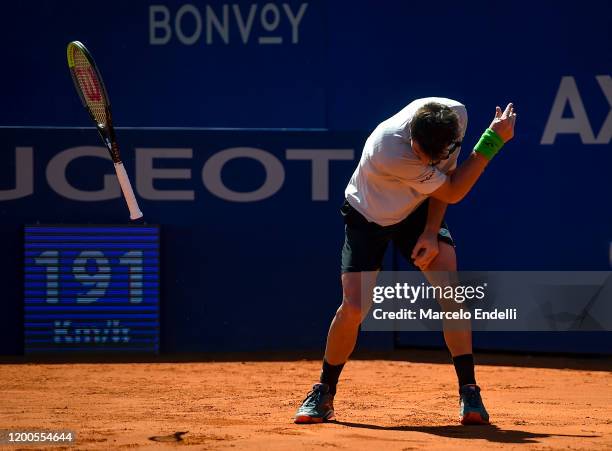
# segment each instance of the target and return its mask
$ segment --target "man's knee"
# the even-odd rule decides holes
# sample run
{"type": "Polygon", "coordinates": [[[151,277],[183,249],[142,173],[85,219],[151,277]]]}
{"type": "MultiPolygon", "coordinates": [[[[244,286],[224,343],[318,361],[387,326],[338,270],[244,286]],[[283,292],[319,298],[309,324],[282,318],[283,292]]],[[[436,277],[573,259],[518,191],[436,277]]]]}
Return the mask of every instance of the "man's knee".
{"type": "Polygon", "coordinates": [[[454,247],[449,244],[445,242],[441,241],[439,244],[439,252],[438,254],[431,263],[427,271],[450,271],[454,272],[457,271],[457,260],[456,253],[454,247]]]}
{"type": "Polygon", "coordinates": [[[361,324],[362,314],[362,309],[360,305],[347,300],[348,299],[344,299],[341,305],[336,312],[336,316],[352,324],[357,325],[361,324]]]}
{"type": "Polygon", "coordinates": [[[345,319],[358,325],[361,321],[364,314],[369,308],[371,301],[371,296],[368,297],[367,290],[364,290],[364,282],[370,279],[371,275],[364,273],[346,273],[342,275],[343,297],[342,304],[338,310],[337,314],[341,315],[345,319]]]}

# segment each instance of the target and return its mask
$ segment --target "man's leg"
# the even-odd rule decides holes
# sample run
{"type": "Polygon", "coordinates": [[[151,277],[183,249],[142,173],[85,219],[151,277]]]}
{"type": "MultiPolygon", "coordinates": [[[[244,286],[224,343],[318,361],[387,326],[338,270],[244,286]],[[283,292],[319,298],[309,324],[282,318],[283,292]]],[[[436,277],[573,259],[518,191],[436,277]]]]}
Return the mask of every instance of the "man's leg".
{"type": "Polygon", "coordinates": [[[377,272],[351,272],[342,274],[343,298],[342,303],[336,312],[329,329],[321,375],[320,382],[328,385],[330,394],[334,397],[340,373],[355,347],[360,324],[372,305],[371,296],[363,297],[361,293],[371,293],[376,281],[377,272]]]}
{"type": "Polygon", "coordinates": [[[372,289],[375,283],[378,270],[381,266],[387,246],[392,234],[392,230],[369,222],[345,201],[342,211],[345,221],[345,240],[342,252],[342,278],[343,296],[342,303],[336,312],[329,329],[325,354],[319,384],[316,384],[298,409],[295,418],[295,423],[316,423],[334,418],[333,401],[339,377],[344,365],[355,347],[360,323],[369,310],[372,302],[372,289]],[[367,297],[363,298],[362,293],[368,293],[367,297]]]}
{"type": "MultiPolygon", "coordinates": [[[[472,350],[472,334],[470,320],[445,320],[443,324],[445,341],[452,357],[458,380],[460,393],[460,419],[463,424],[486,424],[490,421],[480,395],[480,389],[476,384],[474,369],[474,360],[472,350]]],[[[454,284],[456,277],[457,261],[454,247],[445,242],[439,241],[439,254],[432,262],[424,274],[432,285],[446,286],[454,284]]],[[[446,309],[457,309],[461,305],[451,301],[446,301],[442,306],[446,309]]]]}
{"type": "Polygon", "coordinates": [[[371,293],[376,280],[377,271],[369,272],[346,272],[342,274],[343,298],[342,303],[336,312],[329,329],[325,353],[320,378],[320,383],[315,385],[298,410],[295,417],[295,423],[317,423],[328,420],[334,419],[333,399],[335,395],[339,377],[344,365],[355,347],[360,323],[369,310],[372,302],[371,293]],[[366,293],[370,293],[369,297],[366,293]]]}
{"type": "Polygon", "coordinates": [[[354,349],[360,324],[369,310],[372,303],[371,295],[362,299],[362,290],[367,293],[371,293],[376,281],[377,272],[353,272],[342,274],[343,298],[341,306],[339,307],[331,324],[328,334],[324,360],[331,365],[339,365],[345,363],[354,349]]]}
{"type": "MultiPolygon", "coordinates": [[[[442,286],[448,285],[452,281],[448,279],[457,271],[457,261],[455,248],[447,243],[439,241],[439,255],[433,260],[428,269],[424,274],[432,285],[436,284],[442,286]],[[450,273],[448,276],[444,273],[450,273]]],[[[457,356],[472,354],[472,334],[469,321],[460,323],[456,322],[444,322],[444,338],[447,346],[453,358],[457,356]]]]}

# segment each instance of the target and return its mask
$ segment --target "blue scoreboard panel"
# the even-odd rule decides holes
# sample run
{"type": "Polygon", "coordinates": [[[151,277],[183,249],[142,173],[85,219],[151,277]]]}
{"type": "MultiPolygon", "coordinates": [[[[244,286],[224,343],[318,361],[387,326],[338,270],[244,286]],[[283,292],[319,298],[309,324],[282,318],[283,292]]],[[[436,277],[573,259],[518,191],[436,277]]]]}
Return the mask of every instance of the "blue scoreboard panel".
{"type": "Polygon", "coordinates": [[[109,351],[159,352],[159,228],[155,226],[69,225],[27,225],[24,230],[25,332],[25,353],[109,351]]]}

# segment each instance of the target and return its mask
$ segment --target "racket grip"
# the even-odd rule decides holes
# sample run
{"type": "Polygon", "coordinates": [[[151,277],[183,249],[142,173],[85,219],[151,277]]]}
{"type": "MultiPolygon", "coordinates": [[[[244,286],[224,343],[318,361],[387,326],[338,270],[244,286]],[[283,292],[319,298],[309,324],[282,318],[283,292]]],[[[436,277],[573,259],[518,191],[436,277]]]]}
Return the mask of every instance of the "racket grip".
{"type": "Polygon", "coordinates": [[[143,213],[141,212],[136,199],[130,182],[124,166],[122,162],[114,163],[116,172],[120,185],[122,191],[130,212],[130,219],[133,220],[143,217],[143,213]]]}

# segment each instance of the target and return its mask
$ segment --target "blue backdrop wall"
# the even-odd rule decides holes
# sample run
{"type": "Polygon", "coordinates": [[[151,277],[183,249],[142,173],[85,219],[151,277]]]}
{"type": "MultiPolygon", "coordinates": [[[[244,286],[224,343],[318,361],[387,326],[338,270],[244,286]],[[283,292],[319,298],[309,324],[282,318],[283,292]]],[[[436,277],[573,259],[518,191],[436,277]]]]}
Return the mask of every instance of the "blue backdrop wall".
{"type": "Polygon", "coordinates": [[[461,99],[469,108],[472,131],[478,131],[490,117],[496,103],[514,100],[521,115],[521,134],[532,133],[534,142],[540,140],[563,76],[573,77],[592,130],[599,132],[610,106],[595,77],[610,75],[612,64],[612,6],[606,1],[563,2],[518,0],[502,10],[488,1],[459,2],[448,0],[424,2],[358,0],[348,1],[154,1],[106,1],[103,9],[87,2],[25,1],[7,3],[3,9],[4,24],[0,36],[7,68],[0,75],[1,125],[89,125],[75,98],[64,55],[67,42],[81,39],[93,52],[112,97],[116,124],[124,126],[170,126],[308,128],[368,130],[414,98],[435,95],[461,99]]]}
{"type": "MultiPolygon", "coordinates": [[[[359,1],[222,2],[107,2],[100,11],[85,2],[15,2],[4,6],[5,25],[0,30],[0,41],[9,66],[0,72],[0,141],[3,163],[0,167],[0,216],[3,235],[0,265],[3,282],[0,353],[20,353],[22,348],[20,264],[22,223],[122,223],[127,218],[112,175],[112,168],[75,94],[65,62],[65,46],[69,40],[82,40],[93,52],[111,96],[120,141],[136,191],[149,222],[162,225],[163,302],[162,350],[274,349],[320,347],[340,296],[338,269],[343,225],[337,211],[367,132],[415,98],[433,95],[455,98],[466,104],[470,116],[466,143],[473,143],[492,117],[495,105],[513,101],[519,112],[516,138],[493,163],[466,201],[448,210],[462,269],[609,269],[611,256],[612,224],[610,169],[612,165],[612,11],[610,2],[589,1],[576,4],[519,1],[501,12],[491,3],[359,1]],[[228,127],[232,130],[204,130],[190,127],[228,127]]],[[[524,339],[518,348],[610,352],[610,339],[584,335],[562,339],[524,339]]],[[[433,338],[403,336],[403,343],[435,343],[433,338]]],[[[487,337],[480,344],[497,348],[508,339],[487,337]]],[[[373,338],[372,342],[388,344],[387,338],[373,338]]]]}

